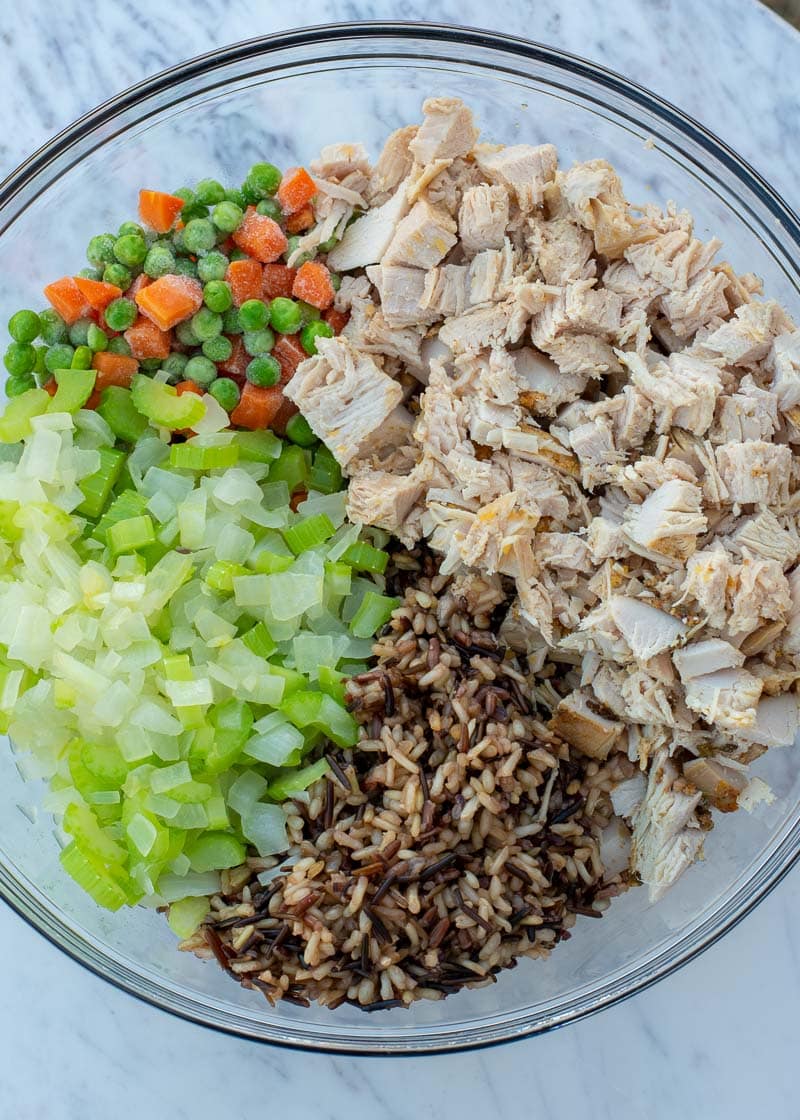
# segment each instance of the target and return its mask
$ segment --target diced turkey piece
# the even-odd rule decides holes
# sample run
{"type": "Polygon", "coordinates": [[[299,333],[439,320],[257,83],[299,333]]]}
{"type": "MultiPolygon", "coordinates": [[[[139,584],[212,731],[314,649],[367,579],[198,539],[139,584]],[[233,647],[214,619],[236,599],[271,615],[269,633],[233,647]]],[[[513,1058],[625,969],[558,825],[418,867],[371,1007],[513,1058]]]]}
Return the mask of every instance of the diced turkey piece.
{"type": "Polygon", "coordinates": [[[402,477],[378,470],[351,478],[347,493],[347,514],[351,522],[373,525],[392,533],[397,533],[402,530],[410,512],[424,491],[424,482],[414,475],[402,477]]]}
{"type": "Polygon", "coordinates": [[[711,638],[689,644],[673,652],[672,659],[683,683],[687,683],[691,679],[722,670],[742,667],[745,659],[744,654],[728,642],[718,638],[711,638]]]}
{"type": "Polygon", "coordinates": [[[685,699],[689,709],[701,715],[709,723],[730,731],[735,731],[754,726],[756,719],[756,707],[763,688],[763,682],[743,668],[721,670],[692,678],[687,682],[685,699]]]}
{"type": "MultiPolygon", "coordinates": [[[[632,264],[642,279],[651,279],[667,288],[671,299],[675,293],[686,293],[690,288],[693,280],[707,269],[722,244],[718,239],[714,238],[705,244],[694,238],[684,229],[675,229],[630,246],[625,253],[626,259],[632,264]]],[[[727,304],[723,312],[728,316],[727,304]]]]}
{"type": "Polygon", "coordinates": [[[422,303],[426,282],[426,273],[422,269],[383,265],[373,265],[367,268],[367,275],[378,290],[381,301],[381,309],[387,324],[391,326],[426,325],[434,321],[438,317],[434,310],[423,308],[422,303]]]}
{"type": "Polygon", "coordinates": [[[570,444],[580,463],[582,484],[586,489],[590,490],[611,480],[614,465],[623,462],[625,457],[623,452],[618,451],[614,445],[611,423],[606,418],[598,418],[575,427],[570,433],[570,444]]]}
{"type": "Polygon", "coordinates": [[[604,880],[608,881],[626,871],[630,864],[631,841],[630,831],[620,819],[614,817],[600,834],[599,841],[600,858],[604,869],[604,880]]]}
{"type": "Polygon", "coordinates": [[[462,246],[471,253],[486,249],[500,249],[503,245],[505,233],[509,218],[509,202],[507,190],[501,185],[493,185],[482,183],[468,189],[464,192],[458,214],[458,232],[462,246]]]}
{"type": "Polygon", "coordinates": [[[487,146],[479,146],[474,153],[478,167],[492,182],[501,184],[508,188],[515,197],[520,209],[526,214],[542,204],[545,187],[553,180],[557,166],[557,150],[551,143],[535,146],[520,144],[493,150],[487,146]]]}
{"type": "Polygon", "coordinates": [[[625,385],[621,391],[622,407],[613,416],[613,429],[615,446],[622,451],[641,446],[654,421],[654,409],[649,399],[633,385],[625,385]]]}
{"type": "Polygon", "coordinates": [[[541,637],[538,629],[523,616],[518,597],[512,603],[498,629],[498,636],[501,642],[516,652],[527,654],[541,644],[541,637]]]}
{"type": "Polygon", "coordinates": [[[553,220],[534,222],[530,242],[535,261],[547,284],[560,286],[569,282],[590,278],[594,275],[595,265],[591,259],[594,246],[591,235],[587,230],[564,218],[557,218],[553,220]]]}
{"type": "Polygon", "coordinates": [[[794,693],[783,693],[775,696],[764,696],[757,705],[755,722],[751,727],[737,731],[737,739],[769,747],[776,746],[790,746],[794,744],[798,731],[798,699],[794,693]]]}
{"type": "Polygon", "coordinates": [[[506,240],[502,250],[486,249],[477,253],[470,262],[468,275],[469,281],[468,302],[474,305],[501,299],[507,294],[513,278],[514,257],[509,244],[506,240]]]}
{"type": "Polygon", "coordinates": [[[774,339],[767,363],[773,374],[771,388],[777,399],[779,410],[787,411],[800,405],[800,330],[780,335],[774,339]]]}
{"type": "Polygon", "coordinates": [[[723,812],[735,811],[738,807],[738,797],[747,785],[747,778],[739,771],[714,758],[696,758],[683,764],[683,773],[685,778],[710,799],[716,808],[723,812]]]}
{"type": "Polygon", "coordinates": [[[743,520],[729,537],[729,546],[740,553],[745,549],[753,555],[778,561],[784,569],[796,561],[800,553],[800,538],[796,530],[792,531],[782,527],[772,510],[764,510],[758,514],[743,520]]]}
{"type": "Polygon", "coordinates": [[[392,470],[404,475],[406,470],[416,464],[419,457],[417,449],[413,445],[413,433],[415,418],[404,405],[397,405],[379,426],[359,444],[357,458],[350,463],[349,472],[354,474],[365,468],[392,470]]]}
{"type": "Polygon", "coordinates": [[[642,600],[620,595],[610,597],[608,604],[611,617],[630,648],[637,661],[644,662],[664,651],[673,648],[686,633],[687,628],[684,623],[665,612],[648,604],[642,600]]]}
{"type": "Polygon", "coordinates": [[[792,602],[789,583],[778,561],[745,555],[738,572],[738,578],[732,600],[732,608],[728,621],[728,628],[732,634],[750,634],[765,620],[784,620],[791,611],[792,602]]]}
{"type": "Polygon", "coordinates": [[[685,560],[697,549],[697,535],[706,532],[707,520],[702,511],[702,496],[698,487],[692,483],[676,479],[670,479],[653,491],[641,505],[628,507],[624,521],[624,532],[631,544],[666,557],[685,560]]]}
{"type": "Polygon", "coordinates": [[[650,368],[638,354],[629,353],[621,356],[631,372],[631,381],[654,406],[657,432],[667,432],[673,425],[687,429],[699,437],[705,433],[713,421],[715,405],[721,388],[720,370],[712,363],[690,355],[679,353],[670,354],[666,361],[658,361],[650,368]]]}
{"type": "Polygon", "coordinates": [[[700,342],[703,351],[721,356],[727,364],[738,365],[760,361],[768,355],[777,334],[783,329],[784,314],[775,302],[751,302],[737,308],[733,317],[718,327],[700,342]]]}
{"type": "Polygon", "coordinates": [[[587,573],[591,573],[592,569],[587,545],[584,539],[571,532],[537,532],[534,544],[537,561],[543,566],[587,573]]]}
{"type": "Polygon", "coordinates": [[[630,821],[646,795],[647,783],[643,774],[638,770],[633,776],[617,785],[611,792],[610,796],[615,815],[630,821]]]}
{"type": "Polygon", "coordinates": [[[345,271],[377,263],[382,260],[399,224],[408,211],[408,200],[404,181],[389,199],[380,206],[370,209],[347,228],[340,242],[328,254],[327,263],[330,268],[339,271],[345,271]]]}
{"type": "Polygon", "coordinates": [[[514,341],[512,327],[513,307],[509,300],[489,306],[476,307],[446,321],[439,330],[439,338],[455,354],[474,353],[491,346],[501,346],[514,341]]]}
{"type": "Polygon", "coordinates": [[[471,301],[469,290],[469,270],[465,265],[448,264],[429,269],[425,275],[425,282],[422,303],[425,310],[438,318],[457,316],[464,312],[471,301]]]}
{"type": "Polygon", "coordinates": [[[749,375],[745,375],[737,392],[728,396],[721,396],[718,400],[715,421],[709,432],[709,437],[713,443],[743,442],[749,440],[770,440],[778,426],[777,399],[774,393],[760,389],[749,375]]]}
{"type": "Polygon", "coordinates": [[[554,416],[559,407],[577,399],[586,387],[588,377],[581,373],[565,373],[547,356],[529,347],[524,347],[513,352],[518,379],[522,386],[519,399],[521,405],[537,415],[554,416]]]}
{"type": "Polygon", "coordinates": [[[438,333],[424,339],[421,345],[420,356],[420,366],[411,370],[415,377],[424,385],[428,384],[431,366],[434,362],[438,363],[448,372],[452,371],[453,359],[453,354],[450,348],[439,338],[438,333]]]}
{"type": "Polygon", "coordinates": [[[602,160],[594,160],[576,164],[559,178],[562,193],[574,217],[580,224],[593,233],[597,252],[610,259],[618,259],[637,236],[640,223],[631,216],[630,208],[624,196],[620,179],[610,164],[602,160]]]}
{"type": "Polygon", "coordinates": [[[602,288],[596,288],[594,279],[572,281],[565,286],[565,313],[572,331],[611,337],[619,330],[622,310],[622,300],[617,294],[602,288]]]}
{"type": "Polygon", "coordinates": [[[694,599],[699,613],[705,616],[709,627],[722,628],[727,620],[726,592],[734,577],[734,565],[732,556],[727,552],[719,541],[712,546],[697,552],[688,558],[686,566],[686,575],[683,586],[681,600],[694,599]]]}
{"type": "Polygon", "coordinates": [[[595,516],[588,526],[586,541],[593,559],[597,565],[610,558],[621,558],[627,553],[628,549],[621,524],[617,524],[602,516],[595,516]]]}
{"type": "Polygon", "coordinates": [[[754,777],[747,782],[745,787],[738,796],[738,807],[749,813],[753,812],[759,803],[764,803],[769,805],[775,802],[775,795],[768,785],[761,779],[754,777]]]}
{"type": "Polygon", "coordinates": [[[645,798],[634,815],[631,866],[649,890],[649,901],[656,902],[699,855],[704,835],[695,814],[695,810],[702,796],[699,791],[690,795],[672,788],[680,775],[675,764],[669,759],[667,750],[658,751],[651,764],[645,798]]]}
{"type": "Polygon", "coordinates": [[[683,338],[693,337],[701,328],[720,319],[726,318],[729,313],[727,298],[728,280],[723,274],[708,270],[697,277],[685,291],[673,290],[661,298],[660,305],[664,315],[675,333],[683,338]]]}
{"type": "Polygon", "coordinates": [[[626,674],[621,685],[621,696],[625,709],[625,718],[628,723],[645,725],[651,727],[660,725],[676,726],[676,718],[672,707],[670,691],[663,683],[652,676],[645,669],[634,669],[626,674]]]}
{"type": "Polygon", "coordinates": [[[477,140],[478,131],[474,124],[472,113],[460,100],[453,98],[429,98],[423,104],[424,120],[408,147],[418,163],[424,165],[438,159],[450,159],[467,155],[477,140]]]}
{"type": "Polygon", "coordinates": [[[792,453],[790,447],[784,444],[775,444],[757,440],[719,445],[715,450],[716,461],[720,476],[728,490],[731,503],[744,504],[752,503],[773,505],[788,500],[788,484],[792,463],[792,453]]]}
{"type": "Polygon", "coordinates": [[[311,162],[309,166],[316,176],[326,179],[333,179],[340,180],[354,171],[369,173],[370,165],[367,152],[363,144],[359,142],[353,143],[337,143],[325,146],[321,149],[319,157],[311,162]]]}
{"type": "Polygon", "coordinates": [[[328,339],[320,338],[317,344],[318,353],[301,363],[283,392],[298,406],[317,436],[325,442],[342,466],[346,466],[359,452],[360,446],[386,419],[401,402],[403,395],[401,386],[386,375],[370,357],[353,347],[347,339],[341,337],[328,339]]]}
{"type": "MultiPolygon", "coordinates": [[[[579,373],[594,378],[600,378],[621,370],[622,368],[610,344],[596,335],[570,333],[563,335],[540,347],[548,352],[564,374],[579,373]]],[[[534,343],[539,344],[532,335],[534,343]]]]}
{"type": "Polygon", "coordinates": [[[549,724],[550,728],[577,750],[586,755],[599,761],[604,761],[621,738],[624,732],[624,723],[610,719],[596,712],[590,707],[588,694],[580,691],[574,691],[561,700],[549,724]]]}
{"type": "Polygon", "coordinates": [[[392,132],[387,139],[373,170],[366,193],[368,199],[374,200],[394,191],[409,175],[412,169],[414,158],[410,150],[410,144],[418,132],[417,126],[406,126],[392,132]]]}
{"type": "MultiPolygon", "coordinates": [[[[428,269],[436,266],[456,243],[456,224],[445,209],[431,205],[425,198],[419,198],[408,213],[398,223],[380,258],[383,265],[404,265],[410,267],[428,269]]],[[[357,222],[350,229],[356,228],[357,222]]]]}

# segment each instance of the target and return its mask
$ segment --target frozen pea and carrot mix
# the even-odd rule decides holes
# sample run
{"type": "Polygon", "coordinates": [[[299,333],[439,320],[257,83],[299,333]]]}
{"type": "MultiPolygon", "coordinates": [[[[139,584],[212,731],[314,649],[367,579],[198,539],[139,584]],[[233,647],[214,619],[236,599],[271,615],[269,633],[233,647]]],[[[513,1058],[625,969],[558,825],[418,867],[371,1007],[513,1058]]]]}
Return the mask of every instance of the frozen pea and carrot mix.
{"type": "Polygon", "coordinates": [[[688,212],[629,205],[614,167],[600,158],[562,168],[552,143],[481,144],[470,110],[454,98],[428,98],[421,123],[392,132],[374,164],[361,143],[330,143],[306,168],[254,163],[239,187],[208,178],[174,191],[140,190],[137,219],[88,240],[88,266],[44,285],[42,310],[17,310],[8,321],[6,407],[0,418],[0,721],[24,775],[48,782],[42,808],[56,818],[62,869],[103,908],[161,908],[184,950],[212,959],[270,1001],[385,1010],[491,983],[520,957],[546,957],[583,916],[599,917],[615,896],[641,882],[655,901],[704,851],[717,811],[750,810],[772,795],[750,767],[766,749],[795,740],[800,669],[800,525],[796,512],[800,335],[786,310],[762,296],[757,278],[715,260],[720,243],[696,239],[688,212]]]}

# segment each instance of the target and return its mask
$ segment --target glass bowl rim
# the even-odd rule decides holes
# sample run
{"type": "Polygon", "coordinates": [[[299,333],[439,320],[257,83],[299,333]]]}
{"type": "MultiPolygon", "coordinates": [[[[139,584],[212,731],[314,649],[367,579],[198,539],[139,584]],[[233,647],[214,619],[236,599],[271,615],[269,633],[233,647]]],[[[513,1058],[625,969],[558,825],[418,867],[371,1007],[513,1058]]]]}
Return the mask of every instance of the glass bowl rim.
{"type": "MultiPolygon", "coordinates": [[[[494,50],[521,60],[547,64],[568,75],[585,78],[623,97],[632,108],[638,105],[714,157],[738,182],[750,190],[800,251],[800,219],[772,186],[750,165],[713,132],[657,94],[609,68],[566,51],[523,38],[474,27],[426,22],[398,21],[353,21],[291,29],[244,40],[194,56],[136,83],[93,108],[49,139],[0,182],[0,212],[52,162],[69,151],[83,136],[114,120],[116,116],[174,85],[234,63],[284,50],[327,42],[398,40],[461,45],[494,50]]],[[[87,945],[85,951],[72,945],[63,924],[45,909],[31,905],[8,881],[0,863],[0,898],[44,938],[91,973],[141,1001],[187,1021],[234,1037],[296,1050],[356,1056],[415,1056],[486,1048],[546,1033],[618,1004],[677,971],[709,948],[747,916],[780,882],[800,858],[800,820],[795,820],[781,843],[751,879],[745,882],[724,905],[728,914],[716,925],[712,917],[682,938],[690,944],[671,946],[670,959],[639,965],[640,976],[626,987],[624,978],[611,981],[612,990],[597,998],[578,997],[579,1005],[541,1022],[531,1021],[488,1033],[480,1025],[459,1027],[460,1040],[404,1041],[396,1048],[390,1043],[367,1049],[337,1042],[334,1021],[327,1039],[266,1038],[235,1026],[203,1019],[202,1014],[157,997],[116,973],[116,966],[87,945]]],[[[0,223],[0,237],[13,222],[0,223]]]]}

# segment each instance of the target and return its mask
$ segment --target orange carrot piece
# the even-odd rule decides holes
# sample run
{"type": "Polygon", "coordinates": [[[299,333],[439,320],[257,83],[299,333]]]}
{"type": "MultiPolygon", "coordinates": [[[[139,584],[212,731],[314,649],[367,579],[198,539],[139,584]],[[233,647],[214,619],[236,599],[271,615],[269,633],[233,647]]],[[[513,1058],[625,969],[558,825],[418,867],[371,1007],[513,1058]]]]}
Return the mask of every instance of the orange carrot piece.
{"type": "Polygon", "coordinates": [[[265,388],[257,387],[246,381],[239,403],[230,415],[231,422],[237,426],[253,430],[259,430],[268,428],[280,410],[284,399],[281,390],[277,387],[265,388]]]}
{"type": "Polygon", "coordinates": [[[294,374],[300,362],[309,356],[301,345],[299,335],[279,335],[271,353],[279,363],[281,368],[280,386],[287,384],[294,374]]]}
{"type": "Polygon", "coordinates": [[[52,377],[42,386],[47,393],[52,397],[54,396],[58,388],[57,382],[52,377]]]}
{"type": "Polygon", "coordinates": [[[276,263],[264,264],[263,271],[263,297],[270,300],[279,297],[291,297],[296,270],[285,265],[276,263]]]}
{"type": "Polygon", "coordinates": [[[92,308],[73,277],[63,277],[62,279],[55,281],[44,288],[44,295],[67,324],[72,324],[82,317],[86,316],[92,308]]]}
{"type": "Polygon", "coordinates": [[[262,266],[257,260],[249,258],[230,262],[226,274],[226,279],[231,289],[234,306],[239,307],[248,300],[261,298],[262,292],[262,266]]]}
{"type": "Polygon", "coordinates": [[[203,395],[203,391],[194,381],[186,379],[177,383],[175,387],[178,395],[182,395],[189,392],[202,396],[203,395]]]}
{"type": "Polygon", "coordinates": [[[134,297],[141,312],[154,322],[160,329],[166,331],[193,315],[201,306],[203,301],[203,289],[199,282],[190,277],[179,275],[166,275],[139,290],[134,297]]]}
{"type": "Polygon", "coordinates": [[[218,371],[240,382],[244,380],[248,364],[252,359],[244,347],[243,340],[240,335],[228,337],[232,344],[232,351],[229,358],[217,363],[218,371]]]}
{"type": "Polygon", "coordinates": [[[277,222],[265,215],[258,214],[254,207],[248,207],[242,223],[232,236],[235,243],[238,247],[262,263],[270,263],[276,261],[286,249],[288,244],[287,238],[277,222]]]}
{"type": "Polygon", "coordinates": [[[99,392],[106,387],[113,385],[128,388],[139,367],[139,362],[132,356],[117,354],[107,351],[96,352],[93,358],[92,365],[97,372],[97,377],[95,383],[95,390],[99,392]]]}
{"type": "Polygon", "coordinates": [[[165,233],[170,230],[184,205],[184,201],[179,197],[158,191],[150,190],[139,190],[139,216],[144,225],[160,233],[165,233]]]}
{"type": "Polygon", "coordinates": [[[323,320],[329,324],[333,329],[335,335],[339,335],[349,321],[349,313],[343,312],[331,307],[323,313],[323,320]]]}
{"type": "Polygon", "coordinates": [[[292,294],[295,298],[300,299],[321,310],[326,310],[333,302],[335,295],[328,268],[322,263],[314,261],[307,261],[299,268],[293,284],[292,294]]]}
{"type": "Polygon", "coordinates": [[[297,512],[299,505],[303,503],[308,497],[308,491],[304,488],[300,488],[292,494],[289,504],[293,512],[297,512]]]}
{"type": "Polygon", "coordinates": [[[115,285],[102,281],[77,276],[73,278],[79,290],[92,309],[96,311],[104,311],[110,302],[122,295],[122,290],[115,285]]]}
{"type": "Polygon", "coordinates": [[[295,213],[288,216],[286,220],[286,230],[291,234],[295,234],[309,229],[314,223],[314,212],[311,205],[307,205],[295,213]]]}
{"type": "Polygon", "coordinates": [[[277,198],[285,214],[294,214],[301,210],[310,203],[316,192],[316,187],[311,177],[303,167],[295,167],[287,170],[282,179],[277,192],[277,198]]]}
{"type": "Polygon", "coordinates": [[[154,322],[140,314],[136,321],[128,330],[124,332],[124,336],[131,349],[132,357],[141,360],[155,358],[163,359],[169,356],[171,349],[171,334],[167,331],[162,331],[154,322]]]}
{"type": "Polygon", "coordinates": [[[284,398],[280,408],[273,419],[271,426],[273,431],[279,435],[284,436],[286,431],[286,425],[291,418],[299,412],[299,407],[287,398],[284,398]]]}
{"type": "Polygon", "coordinates": [[[126,298],[134,299],[139,291],[153,283],[152,279],[144,273],[140,273],[133,281],[125,293],[126,298]]]}

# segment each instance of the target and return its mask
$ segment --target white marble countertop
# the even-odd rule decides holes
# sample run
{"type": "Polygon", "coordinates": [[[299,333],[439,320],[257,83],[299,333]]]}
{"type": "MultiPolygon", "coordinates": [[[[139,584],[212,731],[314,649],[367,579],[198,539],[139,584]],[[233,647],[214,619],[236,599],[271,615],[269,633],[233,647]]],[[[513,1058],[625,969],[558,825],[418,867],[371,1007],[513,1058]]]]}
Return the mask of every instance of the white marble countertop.
{"type": "MultiPolygon", "coordinates": [[[[482,1053],[393,1061],[314,1056],[271,1049],[211,1033],[138,1003],[84,971],[53,948],[0,903],[0,1117],[17,1120],[133,1120],[143,1115],[181,1120],[252,1115],[254,1108],[278,1116],[399,1120],[481,1115],[588,1116],[595,1120],[749,1117],[755,1112],[782,1118],[800,1117],[800,1103],[792,1088],[797,1050],[794,1009],[800,990],[800,868],[737,929],[683,971],[615,1009],[551,1035],[482,1053]]],[[[470,0],[305,0],[303,24],[374,18],[427,19],[489,27],[535,38],[603,63],[654,89],[707,124],[762,172],[796,208],[800,203],[796,156],[800,134],[800,36],[752,0],[619,0],[604,5],[592,0],[496,0],[489,6],[470,0]]],[[[28,0],[2,28],[0,80],[7,126],[0,134],[0,173],[5,173],[69,121],[138,79],[204,50],[290,26],[289,5],[269,0],[173,0],[169,5],[156,0],[28,0]]]]}

